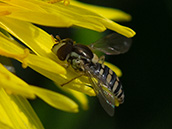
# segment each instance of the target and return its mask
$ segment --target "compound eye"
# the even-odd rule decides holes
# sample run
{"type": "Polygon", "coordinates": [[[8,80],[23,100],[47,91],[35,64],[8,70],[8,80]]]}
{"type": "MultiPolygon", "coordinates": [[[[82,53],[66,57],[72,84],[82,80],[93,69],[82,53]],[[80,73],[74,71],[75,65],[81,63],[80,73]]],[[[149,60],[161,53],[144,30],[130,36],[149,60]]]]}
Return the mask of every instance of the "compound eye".
{"type": "Polygon", "coordinates": [[[74,51],[78,54],[86,58],[91,59],[93,58],[93,54],[91,50],[86,46],[81,44],[77,44],[74,46],[74,50],[72,51],[74,51]]]}
{"type": "Polygon", "coordinates": [[[67,43],[65,44],[58,49],[57,54],[58,58],[62,61],[64,61],[68,55],[72,52],[73,46],[72,44],[67,43]]]}

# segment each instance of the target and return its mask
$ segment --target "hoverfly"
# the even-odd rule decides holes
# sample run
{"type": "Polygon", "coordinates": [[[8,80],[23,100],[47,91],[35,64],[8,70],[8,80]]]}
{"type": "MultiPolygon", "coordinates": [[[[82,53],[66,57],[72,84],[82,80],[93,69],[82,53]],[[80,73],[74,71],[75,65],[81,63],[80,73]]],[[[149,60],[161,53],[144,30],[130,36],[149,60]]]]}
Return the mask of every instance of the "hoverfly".
{"type": "Polygon", "coordinates": [[[74,44],[74,42],[72,39],[68,38],[60,40],[52,47],[52,50],[61,61],[66,61],[71,65],[74,70],[79,71],[84,75],[89,77],[90,81],[95,92],[101,104],[104,109],[110,116],[114,116],[115,100],[117,100],[121,105],[124,101],[124,94],[121,83],[118,78],[114,71],[113,72],[110,68],[103,64],[104,60],[104,56],[98,58],[97,55],[92,52],[93,49],[103,52],[108,55],[115,55],[127,52],[131,46],[132,40],[128,38],[116,33],[113,33],[97,41],[89,46],[84,45],[80,44],[74,44]]]}

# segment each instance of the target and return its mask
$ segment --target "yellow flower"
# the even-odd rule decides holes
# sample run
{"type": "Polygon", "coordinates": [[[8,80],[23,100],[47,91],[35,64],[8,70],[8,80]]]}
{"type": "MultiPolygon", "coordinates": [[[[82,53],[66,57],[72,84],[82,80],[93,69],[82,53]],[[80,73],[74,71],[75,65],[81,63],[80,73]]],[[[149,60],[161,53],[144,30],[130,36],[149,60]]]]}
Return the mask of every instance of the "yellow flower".
{"type": "MultiPolygon", "coordinates": [[[[70,2],[66,0],[64,3],[59,2],[54,4],[50,4],[54,1],[28,0],[0,0],[0,55],[10,58],[16,59],[22,63],[22,67],[25,68],[28,66],[46,77],[52,80],[58,85],[62,84],[70,80],[78,74],[71,68],[66,69],[63,67],[64,63],[59,60],[52,52],[51,49],[54,44],[54,42],[51,36],[43,30],[32,24],[33,23],[41,25],[56,27],[64,27],[77,26],[82,27],[101,32],[107,29],[110,29],[128,37],[132,37],[136,34],[132,29],[118,24],[106,18],[106,14],[102,14],[100,15],[93,11],[93,6],[84,5],[78,2],[71,1],[71,5],[68,5],[70,2]],[[13,36],[19,40],[29,48],[27,48],[20,44],[12,38],[9,34],[13,35],[13,36]]],[[[13,103],[17,110],[16,112],[9,112],[13,114],[18,114],[17,111],[23,112],[24,113],[16,117],[15,119],[22,119],[22,116],[26,118],[25,124],[32,126],[36,128],[42,128],[41,124],[37,125],[32,123],[27,123],[30,118],[26,112],[27,111],[22,110],[21,104],[16,101],[8,100],[10,96],[10,98],[14,98],[21,96],[25,97],[19,99],[21,102],[21,99],[28,98],[34,99],[36,96],[40,98],[52,106],[58,109],[70,112],[78,112],[78,105],[73,101],[69,98],[61,94],[34,86],[28,84],[10,72],[0,63],[0,85],[1,83],[0,89],[0,93],[2,100],[8,102],[4,104],[2,101],[0,104],[0,113],[2,112],[7,119],[10,119],[7,112],[9,111],[4,108],[12,103],[13,103]]],[[[70,93],[74,95],[79,101],[82,105],[83,109],[88,109],[88,102],[86,97],[84,94],[91,96],[95,96],[95,93],[91,87],[88,87],[89,83],[87,77],[80,77],[62,87],[61,88],[70,93]]],[[[120,16],[113,19],[130,20],[130,15],[122,12],[109,9],[104,9],[108,12],[116,12],[120,16]]],[[[17,128],[19,125],[21,129],[23,124],[17,125],[18,123],[13,122],[13,118],[9,123],[6,123],[0,119],[0,127],[6,125],[10,128],[17,128]]],[[[120,76],[122,72],[114,66],[113,70],[116,71],[117,75],[120,76]]],[[[33,112],[31,112],[31,115],[35,116],[33,112]]],[[[95,7],[99,10],[103,9],[95,7]]],[[[40,121],[35,117],[36,121],[40,121]]],[[[112,18],[112,16],[107,16],[112,18]]]]}

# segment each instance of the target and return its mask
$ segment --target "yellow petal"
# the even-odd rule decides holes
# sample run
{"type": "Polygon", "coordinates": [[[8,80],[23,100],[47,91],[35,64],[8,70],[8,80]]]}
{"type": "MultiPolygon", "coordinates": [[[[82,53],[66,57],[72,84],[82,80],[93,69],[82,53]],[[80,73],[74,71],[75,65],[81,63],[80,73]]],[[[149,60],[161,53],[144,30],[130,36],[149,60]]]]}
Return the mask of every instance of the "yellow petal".
{"type": "Polygon", "coordinates": [[[88,110],[89,106],[88,105],[88,100],[86,95],[80,92],[73,90],[71,90],[70,93],[79,101],[81,105],[84,110],[88,110]]]}
{"type": "Polygon", "coordinates": [[[0,70],[1,68],[0,75],[0,85],[1,83],[0,87],[5,89],[8,93],[18,94],[22,96],[24,96],[28,98],[35,98],[35,96],[32,90],[30,89],[26,89],[28,88],[28,84],[23,81],[16,76],[14,75],[10,72],[1,64],[0,65],[0,70]]]}
{"type": "Polygon", "coordinates": [[[107,27],[107,28],[117,32],[118,33],[119,33],[129,38],[133,37],[136,33],[135,32],[135,31],[128,27],[124,26],[123,26],[112,21],[108,19],[104,19],[100,21],[107,27]]]}
{"type": "Polygon", "coordinates": [[[121,77],[122,75],[122,71],[116,66],[108,62],[104,62],[105,66],[106,65],[115,72],[118,77],[121,77]]]}
{"type": "Polygon", "coordinates": [[[84,8],[85,9],[89,9],[89,10],[94,12],[100,15],[109,19],[112,19],[116,21],[130,21],[131,19],[131,15],[128,14],[118,9],[116,9],[100,6],[93,5],[84,3],[78,1],[74,1],[74,0],[69,3],[72,5],[73,5],[84,8]]]}
{"type": "Polygon", "coordinates": [[[25,49],[22,48],[21,45],[20,45],[16,42],[15,42],[12,40],[5,38],[6,37],[1,34],[0,37],[1,44],[0,45],[0,55],[1,55],[16,59],[22,62],[23,63],[24,63],[31,67],[31,66],[37,68],[37,67],[41,69],[44,69],[51,72],[58,74],[65,74],[66,70],[61,66],[55,62],[48,58],[46,58],[41,56],[37,56],[33,54],[23,54],[26,52],[25,49]]]}
{"type": "Polygon", "coordinates": [[[37,128],[43,129],[44,128],[41,122],[38,117],[34,111],[32,107],[26,98],[25,98],[21,96],[18,96],[12,95],[10,96],[11,100],[13,100],[16,105],[19,105],[17,106],[21,108],[20,109],[26,116],[29,121],[30,125],[31,123],[37,128]]]}
{"type": "Polygon", "coordinates": [[[0,128],[3,129],[14,129],[8,125],[4,123],[0,122],[0,128]]]}
{"type": "MultiPolygon", "coordinates": [[[[26,129],[30,128],[35,129],[43,129],[43,127],[40,121],[33,110],[29,104],[26,99],[12,95],[8,95],[1,87],[0,89],[0,115],[1,113],[0,122],[0,127],[5,126],[5,128],[9,129],[13,128],[14,129],[26,129]]],[[[3,127],[2,129],[4,129],[3,127]]]]}
{"type": "Polygon", "coordinates": [[[10,72],[0,64],[0,70],[1,68],[0,75],[0,88],[7,90],[5,91],[11,94],[15,94],[23,96],[29,98],[35,98],[35,95],[39,97],[46,102],[52,106],[58,109],[59,109],[70,112],[77,112],[78,110],[78,106],[75,102],[61,94],[48,90],[33,86],[31,86],[26,83],[16,76],[10,72]]]}
{"type": "Polygon", "coordinates": [[[119,103],[117,99],[115,99],[115,106],[118,107],[119,107],[120,104],[119,103]]]}
{"type": "Polygon", "coordinates": [[[34,91],[36,95],[49,104],[54,107],[65,111],[72,112],[78,112],[78,105],[73,101],[67,97],[66,97],[63,95],[56,93],[52,91],[47,90],[35,87],[32,87],[32,88],[34,91]]]}
{"type": "Polygon", "coordinates": [[[54,4],[55,3],[63,1],[64,5],[69,5],[71,0],[48,0],[48,3],[54,4]]]}
{"type": "Polygon", "coordinates": [[[99,31],[105,31],[106,29],[110,29],[128,37],[133,37],[136,33],[131,29],[127,27],[122,26],[102,16],[87,9],[81,8],[73,5],[65,6],[64,4],[60,3],[53,4],[49,4],[45,2],[30,0],[29,3],[32,3],[31,5],[29,4],[28,3],[28,1],[14,0],[12,0],[8,1],[3,1],[9,4],[14,5],[12,7],[7,5],[5,7],[1,7],[1,11],[6,11],[8,10],[13,12],[5,17],[10,17],[16,19],[18,19],[35,23],[43,25],[59,27],[68,27],[74,25],[94,30],[99,31]],[[35,3],[38,7],[39,6],[37,10],[34,6],[33,10],[32,7],[35,3]],[[24,8],[23,8],[22,4],[25,4],[24,8]],[[26,7],[27,4],[30,5],[26,7]]]}
{"type": "Polygon", "coordinates": [[[7,11],[0,11],[0,16],[3,16],[11,14],[11,12],[7,11]]]}
{"type": "Polygon", "coordinates": [[[59,86],[59,88],[70,94],[76,98],[79,102],[84,110],[87,110],[88,108],[88,100],[85,94],[82,93],[71,89],[68,89],[64,87],[59,86]]]}
{"type": "Polygon", "coordinates": [[[47,57],[53,58],[51,52],[52,54],[51,49],[54,44],[54,43],[51,36],[47,33],[41,29],[35,26],[30,23],[21,21],[19,20],[8,18],[1,18],[0,21],[2,28],[3,28],[17,38],[30,48],[31,50],[37,54],[42,56],[47,57]],[[11,24],[12,23],[14,24],[11,24]]]}
{"type": "Polygon", "coordinates": [[[6,4],[0,4],[0,12],[2,13],[1,15],[7,16],[7,17],[16,19],[24,21],[28,21],[34,23],[49,26],[64,27],[68,27],[72,25],[69,20],[66,20],[66,17],[65,17],[61,14],[60,13],[57,15],[54,14],[49,12],[49,11],[42,7],[41,6],[42,4],[48,8],[51,8],[52,5],[44,2],[38,1],[32,0],[34,1],[18,0],[12,0],[8,1],[2,0],[1,1],[8,3],[6,4]]]}
{"type": "Polygon", "coordinates": [[[36,70],[36,68],[41,69],[43,69],[49,72],[55,73],[58,74],[66,74],[66,70],[60,65],[57,63],[53,61],[48,58],[43,57],[41,56],[37,56],[33,54],[30,54],[28,57],[28,66],[32,68],[33,66],[36,70]]]}

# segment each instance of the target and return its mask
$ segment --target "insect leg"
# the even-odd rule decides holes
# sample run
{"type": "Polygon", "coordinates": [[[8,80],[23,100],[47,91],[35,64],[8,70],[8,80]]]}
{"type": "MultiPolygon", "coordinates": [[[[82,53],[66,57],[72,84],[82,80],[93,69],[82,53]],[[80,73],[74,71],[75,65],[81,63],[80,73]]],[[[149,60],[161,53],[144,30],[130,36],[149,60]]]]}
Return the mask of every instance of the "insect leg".
{"type": "MultiPolygon", "coordinates": [[[[65,83],[61,84],[61,86],[63,86],[67,84],[80,77],[86,74],[84,72],[79,75],[73,78],[65,83]]],[[[82,63],[80,65],[84,66],[84,64],[83,62],[79,62],[82,63]]],[[[84,67],[82,68],[85,69],[84,67]]]]}
{"type": "Polygon", "coordinates": [[[77,76],[66,82],[60,85],[63,86],[71,82],[80,77],[84,75],[86,73],[81,73],[81,74],[77,76]]]}
{"type": "Polygon", "coordinates": [[[59,35],[56,35],[56,39],[59,43],[61,40],[61,39],[59,35]]]}
{"type": "Polygon", "coordinates": [[[57,34],[55,39],[54,37],[51,33],[51,37],[54,44],[56,44],[60,42],[61,40],[60,36],[58,35],[57,34]]]}

